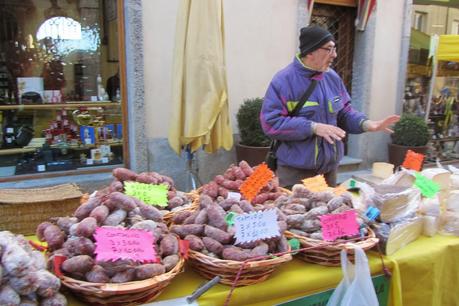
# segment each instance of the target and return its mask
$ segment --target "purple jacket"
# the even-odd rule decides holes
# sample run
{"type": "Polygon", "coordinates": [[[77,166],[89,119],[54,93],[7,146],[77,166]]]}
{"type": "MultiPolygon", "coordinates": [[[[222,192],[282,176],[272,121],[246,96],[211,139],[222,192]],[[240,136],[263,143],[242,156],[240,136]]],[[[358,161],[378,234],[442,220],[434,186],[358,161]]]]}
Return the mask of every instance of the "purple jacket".
{"type": "Polygon", "coordinates": [[[297,168],[315,170],[320,173],[325,173],[337,168],[339,162],[343,156],[344,147],[342,141],[335,141],[335,144],[329,144],[324,138],[314,135],[311,128],[311,122],[324,123],[337,126],[349,133],[357,134],[362,133],[362,122],[367,119],[365,115],[353,109],[350,103],[350,97],[341,79],[333,69],[323,73],[318,73],[305,67],[297,56],[293,62],[276,74],[270,84],[265,96],[260,116],[261,125],[267,136],[282,141],[276,153],[279,165],[285,165],[297,168]],[[296,117],[289,116],[288,112],[293,110],[298,101],[307,89],[311,81],[311,77],[318,80],[317,86],[296,117]]]}

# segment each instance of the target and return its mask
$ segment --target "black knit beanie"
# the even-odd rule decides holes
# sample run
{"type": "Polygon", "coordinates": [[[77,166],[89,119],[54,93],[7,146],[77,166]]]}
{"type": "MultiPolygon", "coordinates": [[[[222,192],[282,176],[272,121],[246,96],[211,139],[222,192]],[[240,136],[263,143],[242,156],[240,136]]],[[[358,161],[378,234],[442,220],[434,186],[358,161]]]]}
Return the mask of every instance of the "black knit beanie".
{"type": "Polygon", "coordinates": [[[325,29],[319,26],[315,25],[310,25],[306,27],[303,27],[300,31],[300,35],[299,39],[300,43],[299,47],[300,51],[300,56],[303,57],[312,52],[320,48],[321,46],[330,41],[334,41],[333,35],[325,29]]]}

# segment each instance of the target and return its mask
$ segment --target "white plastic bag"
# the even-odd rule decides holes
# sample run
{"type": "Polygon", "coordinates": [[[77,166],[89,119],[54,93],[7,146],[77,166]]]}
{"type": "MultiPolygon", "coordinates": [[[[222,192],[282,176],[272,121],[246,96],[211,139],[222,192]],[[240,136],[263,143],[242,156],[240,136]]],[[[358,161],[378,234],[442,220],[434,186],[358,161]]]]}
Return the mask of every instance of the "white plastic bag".
{"type": "Polygon", "coordinates": [[[379,306],[379,304],[371,277],[367,258],[363,250],[359,247],[355,247],[355,266],[349,260],[348,262],[346,250],[341,250],[341,262],[343,274],[343,278],[328,301],[327,306],[379,306]]]}

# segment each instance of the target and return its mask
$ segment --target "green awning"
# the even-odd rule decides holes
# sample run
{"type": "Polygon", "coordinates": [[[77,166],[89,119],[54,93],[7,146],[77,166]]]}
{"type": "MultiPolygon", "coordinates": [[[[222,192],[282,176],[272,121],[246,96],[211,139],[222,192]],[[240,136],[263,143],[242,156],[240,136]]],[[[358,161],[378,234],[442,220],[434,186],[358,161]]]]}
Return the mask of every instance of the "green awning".
{"type": "Polygon", "coordinates": [[[411,29],[410,44],[410,49],[426,49],[428,50],[430,46],[430,36],[427,34],[421,31],[420,31],[413,28],[411,29]]]}
{"type": "Polygon", "coordinates": [[[444,6],[448,7],[459,8],[459,0],[414,0],[413,3],[415,5],[435,5],[444,6]]]}

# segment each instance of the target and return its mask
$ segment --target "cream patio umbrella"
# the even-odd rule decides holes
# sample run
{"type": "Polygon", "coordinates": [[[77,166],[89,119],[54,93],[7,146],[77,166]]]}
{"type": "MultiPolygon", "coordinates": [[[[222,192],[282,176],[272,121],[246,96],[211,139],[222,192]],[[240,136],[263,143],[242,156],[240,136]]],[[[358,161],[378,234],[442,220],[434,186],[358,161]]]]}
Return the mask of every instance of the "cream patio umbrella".
{"type": "Polygon", "coordinates": [[[182,150],[187,149],[191,154],[202,147],[207,153],[212,153],[221,147],[229,151],[233,144],[232,130],[229,117],[224,47],[223,0],[181,0],[177,20],[172,87],[172,107],[173,111],[169,134],[169,144],[176,153],[180,155],[182,150]]]}

